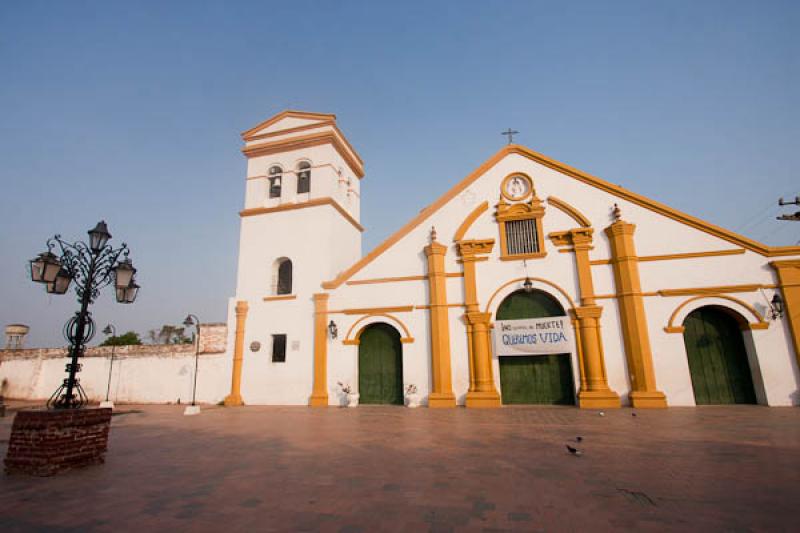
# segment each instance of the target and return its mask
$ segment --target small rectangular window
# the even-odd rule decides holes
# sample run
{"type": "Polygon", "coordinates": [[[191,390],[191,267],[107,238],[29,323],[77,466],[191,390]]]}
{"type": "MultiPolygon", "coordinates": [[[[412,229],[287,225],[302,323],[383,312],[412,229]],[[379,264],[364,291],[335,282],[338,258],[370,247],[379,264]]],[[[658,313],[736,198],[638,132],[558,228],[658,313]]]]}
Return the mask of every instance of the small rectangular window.
{"type": "Polygon", "coordinates": [[[273,341],[272,356],[272,362],[285,362],[286,358],[286,342],[287,338],[286,334],[275,334],[271,336],[273,341]]]}
{"type": "Polygon", "coordinates": [[[539,252],[538,235],[536,225],[537,219],[524,219],[522,220],[513,220],[505,222],[506,226],[506,237],[507,251],[508,255],[530,254],[539,252]]]}

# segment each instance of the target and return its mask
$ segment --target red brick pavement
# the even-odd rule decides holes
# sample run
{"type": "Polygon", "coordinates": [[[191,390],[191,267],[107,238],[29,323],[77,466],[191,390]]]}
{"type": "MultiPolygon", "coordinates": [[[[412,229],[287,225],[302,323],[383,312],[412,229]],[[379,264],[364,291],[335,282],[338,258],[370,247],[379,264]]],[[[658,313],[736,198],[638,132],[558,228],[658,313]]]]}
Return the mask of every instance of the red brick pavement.
{"type": "MultiPolygon", "coordinates": [[[[316,531],[333,532],[416,531],[579,531],[796,530],[800,520],[800,412],[797,408],[733,407],[675,408],[659,411],[608,410],[605,415],[573,408],[514,407],[488,411],[411,409],[384,407],[312,409],[301,407],[206,408],[200,416],[183,417],[181,406],[119,406],[113,420],[106,464],[69,472],[53,478],[0,476],[0,529],[4,532],[39,530],[90,531],[316,531]],[[581,457],[570,456],[564,445],[579,434],[584,437],[581,457]]],[[[0,419],[0,453],[5,453],[12,418],[0,419]]]]}

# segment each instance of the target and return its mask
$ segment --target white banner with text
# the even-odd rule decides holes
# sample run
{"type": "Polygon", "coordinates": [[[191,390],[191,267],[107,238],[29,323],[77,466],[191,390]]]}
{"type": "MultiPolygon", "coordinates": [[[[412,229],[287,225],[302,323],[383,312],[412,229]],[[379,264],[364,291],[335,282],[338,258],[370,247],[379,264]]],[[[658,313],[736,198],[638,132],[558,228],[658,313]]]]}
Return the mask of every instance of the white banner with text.
{"type": "Polygon", "coordinates": [[[572,352],[572,327],[570,319],[566,316],[555,316],[546,318],[513,320],[496,320],[494,326],[495,354],[499,356],[535,355],[568,353],[572,352]]]}

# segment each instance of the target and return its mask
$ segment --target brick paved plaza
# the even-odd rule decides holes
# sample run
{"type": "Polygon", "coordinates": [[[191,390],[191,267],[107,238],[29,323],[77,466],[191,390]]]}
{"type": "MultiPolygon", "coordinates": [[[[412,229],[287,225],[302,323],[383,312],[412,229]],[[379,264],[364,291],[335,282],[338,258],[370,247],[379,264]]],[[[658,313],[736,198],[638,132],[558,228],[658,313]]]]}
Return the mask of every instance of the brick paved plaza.
{"type": "MultiPolygon", "coordinates": [[[[800,412],[797,408],[733,407],[680,408],[658,411],[615,410],[601,414],[572,408],[519,407],[485,411],[410,409],[386,407],[333,408],[317,410],[301,407],[206,408],[200,416],[183,417],[183,406],[118,406],[113,422],[106,464],[47,478],[0,476],[0,531],[348,531],[412,531],[763,530],[795,530],[800,522],[800,412]],[[581,435],[581,457],[569,456],[564,444],[581,435]]],[[[14,411],[0,421],[0,451],[5,455],[14,411]]]]}

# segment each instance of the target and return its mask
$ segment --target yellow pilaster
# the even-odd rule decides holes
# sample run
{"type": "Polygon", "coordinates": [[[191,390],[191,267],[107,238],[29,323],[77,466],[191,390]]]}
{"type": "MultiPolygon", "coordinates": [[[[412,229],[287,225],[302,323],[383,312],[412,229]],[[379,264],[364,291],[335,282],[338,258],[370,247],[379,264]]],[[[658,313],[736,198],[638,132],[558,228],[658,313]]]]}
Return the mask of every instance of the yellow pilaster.
{"type": "Polygon", "coordinates": [[[434,408],[456,407],[456,400],[452,388],[449,327],[444,259],[448,248],[434,240],[424,250],[427,257],[428,267],[429,300],[430,308],[432,388],[428,402],[429,407],[434,408]]]}
{"type": "Polygon", "coordinates": [[[244,404],[241,395],[241,379],[244,345],[245,325],[249,307],[247,301],[238,301],[235,308],[236,322],[234,351],[232,375],[231,389],[230,393],[224,400],[224,406],[240,406],[244,404]]]}
{"type": "Polygon", "coordinates": [[[581,389],[578,393],[579,407],[584,408],[620,408],[620,399],[617,393],[609,388],[607,380],[599,320],[602,313],[602,307],[595,305],[576,307],[573,312],[578,321],[578,327],[580,331],[580,340],[583,357],[583,368],[585,376],[581,384],[581,389]]]}
{"type": "Polygon", "coordinates": [[[666,398],[663,392],[657,390],[648,330],[639,274],[638,263],[633,236],[636,225],[619,220],[605,229],[611,245],[611,262],[614,272],[618,304],[627,361],[630,374],[631,391],[630,397],[633,408],[663,408],[667,406],[666,398]]]}
{"type": "Polygon", "coordinates": [[[327,319],[328,315],[327,310],[329,294],[325,293],[313,294],[313,299],[315,308],[314,321],[314,377],[312,394],[309,401],[310,407],[328,407],[327,378],[327,319]]]}
{"type": "Polygon", "coordinates": [[[578,229],[570,230],[569,234],[575,257],[578,279],[581,304],[585,306],[590,306],[595,304],[595,296],[589,256],[589,252],[592,248],[592,239],[593,229],[589,228],[578,229]]]}
{"type": "Polygon", "coordinates": [[[467,394],[466,401],[466,407],[501,407],[500,395],[495,388],[492,369],[490,337],[489,333],[491,313],[480,313],[477,297],[476,263],[488,259],[479,255],[490,253],[494,244],[493,240],[459,241],[458,248],[464,271],[464,279],[466,312],[464,318],[467,324],[468,338],[471,360],[470,368],[472,372],[470,378],[470,389],[467,394]]]}
{"type": "Polygon", "coordinates": [[[595,304],[595,296],[589,256],[589,252],[592,248],[593,228],[578,228],[567,231],[551,234],[550,237],[556,245],[571,245],[575,256],[581,306],[574,309],[573,313],[576,320],[579,334],[576,340],[580,346],[582,379],[580,390],[578,394],[579,406],[583,408],[620,408],[620,400],[618,394],[610,389],[608,385],[599,320],[602,313],[602,307],[595,304]]]}
{"type": "Polygon", "coordinates": [[[799,368],[800,366],[800,260],[784,260],[782,261],[774,261],[770,263],[777,273],[780,287],[784,304],[784,317],[786,317],[792,337],[796,360],[799,368]]]}

